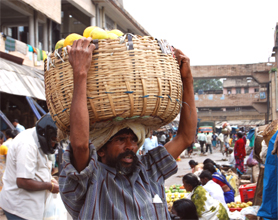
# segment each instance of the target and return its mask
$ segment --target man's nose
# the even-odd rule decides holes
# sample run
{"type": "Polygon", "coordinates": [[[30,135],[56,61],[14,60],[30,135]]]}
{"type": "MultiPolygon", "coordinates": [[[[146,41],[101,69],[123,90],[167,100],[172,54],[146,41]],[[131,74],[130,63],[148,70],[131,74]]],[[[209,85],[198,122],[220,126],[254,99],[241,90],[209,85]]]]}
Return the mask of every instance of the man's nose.
{"type": "Polygon", "coordinates": [[[125,150],[133,150],[134,147],[132,143],[131,139],[127,138],[125,144],[125,150]]]}

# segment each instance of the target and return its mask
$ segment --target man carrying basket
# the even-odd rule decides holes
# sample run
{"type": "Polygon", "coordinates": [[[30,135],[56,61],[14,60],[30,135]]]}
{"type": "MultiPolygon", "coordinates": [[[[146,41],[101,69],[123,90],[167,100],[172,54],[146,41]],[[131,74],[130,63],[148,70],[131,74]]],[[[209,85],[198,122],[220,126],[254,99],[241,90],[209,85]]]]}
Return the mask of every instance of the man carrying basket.
{"type": "Polygon", "coordinates": [[[194,100],[193,79],[190,68],[190,60],[179,50],[175,50],[175,55],[178,61],[183,85],[183,101],[178,132],[175,138],[163,147],[159,146],[142,156],[136,156],[136,152],[143,143],[148,131],[140,124],[127,123],[122,126],[114,127],[104,134],[102,140],[96,144],[89,143],[89,115],[87,105],[87,74],[89,70],[95,45],[90,43],[91,38],[83,38],[74,42],[72,47],[68,46],[69,60],[73,69],[74,86],[70,116],[70,144],[64,154],[64,166],[59,179],[61,195],[67,209],[74,219],[170,219],[167,206],[164,188],[164,180],[177,172],[177,165],[175,159],[193,142],[197,123],[197,114],[194,100]]]}

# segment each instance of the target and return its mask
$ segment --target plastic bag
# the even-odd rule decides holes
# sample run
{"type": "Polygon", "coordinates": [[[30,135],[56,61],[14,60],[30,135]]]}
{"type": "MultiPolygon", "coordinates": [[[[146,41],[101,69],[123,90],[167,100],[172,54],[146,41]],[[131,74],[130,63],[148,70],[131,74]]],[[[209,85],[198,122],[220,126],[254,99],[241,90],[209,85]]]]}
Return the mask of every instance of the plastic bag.
{"type": "Polygon", "coordinates": [[[251,206],[244,208],[241,210],[241,214],[246,215],[253,215],[257,216],[258,211],[260,207],[261,206],[251,206]]]}
{"type": "Polygon", "coordinates": [[[67,211],[64,205],[59,193],[57,194],[53,194],[51,193],[47,198],[45,207],[43,220],[62,220],[67,219],[67,211]]]}
{"type": "Polygon", "coordinates": [[[254,159],[253,158],[253,150],[252,150],[247,160],[247,165],[250,167],[252,167],[258,164],[258,162],[254,159]]]}

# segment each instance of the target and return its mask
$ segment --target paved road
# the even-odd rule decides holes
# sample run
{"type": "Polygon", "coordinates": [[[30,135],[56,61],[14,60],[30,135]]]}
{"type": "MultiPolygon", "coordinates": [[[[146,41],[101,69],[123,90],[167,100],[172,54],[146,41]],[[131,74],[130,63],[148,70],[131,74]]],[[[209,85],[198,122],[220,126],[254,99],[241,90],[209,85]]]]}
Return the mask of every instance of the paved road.
{"type": "Polygon", "coordinates": [[[181,161],[177,162],[178,166],[178,172],[174,175],[165,181],[165,186],[168,187],[174,184],[182,184],[182,178],[185,174],[190,173],[191,173],[191,169],[189,165],[189,162],[191,159],[194,160],[199,163],[203,163],[204,160],[208,158],[209,158],[222,165],[224,164],[228,164],[228,161],[224,161],[222,160],[223,156],[221,152],[220,154],[219,148],[215,149],[212,154],[208,153],[207,156],[199,156],[200,152],[197,153],[195,150],[194,153],[196,155],[191,155],[191,157],[189,159],[187,154],[185,158],[181,158],[181,161]]]}

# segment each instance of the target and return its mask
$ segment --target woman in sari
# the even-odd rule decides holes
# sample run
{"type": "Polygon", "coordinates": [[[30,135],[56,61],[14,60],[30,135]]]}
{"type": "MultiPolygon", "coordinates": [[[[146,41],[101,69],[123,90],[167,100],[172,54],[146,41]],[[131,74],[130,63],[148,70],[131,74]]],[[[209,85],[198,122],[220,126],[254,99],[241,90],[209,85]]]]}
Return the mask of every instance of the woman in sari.
{"type": "Polygon", "coordinates": [[[226,177],[222,174],[216,171],[216,170],[213,164],[209,163],[205,164],[203,169],[206,170],[210,171],[212,175],[212,180],[216,183],[220,185],[224,193],[225,202],[227,203],[234,202],[234,198],[235,192],[233,188],[228,182],[226,179],[226,177]]]}
{"type": "Polygon", "coordinates": [[[211,197],[207,191],[201,186],[201,184],[196,175],[189,173],[184,176],[183,179],[184,189],[185,187],[186,191],[191,192],[188,196],[188,200],[189,199],[195,204],[197,211],[198,216],[200,220],[228,220],[229,218],[226,210],[222,204],[218,201],[211,197]]]}
{"type": "Polygon", "coordinates": [[[238,139],[235,143],[234,151],[234,155],[236,163],[235,166],[237,170],[237,171],[240,175],[244,173],[245,172],[244,167],[244,159],[246,155],[245,144],[243,139],[242,138],[243,135],[242,132],[238,132],[237,135],[238,139]]]}

